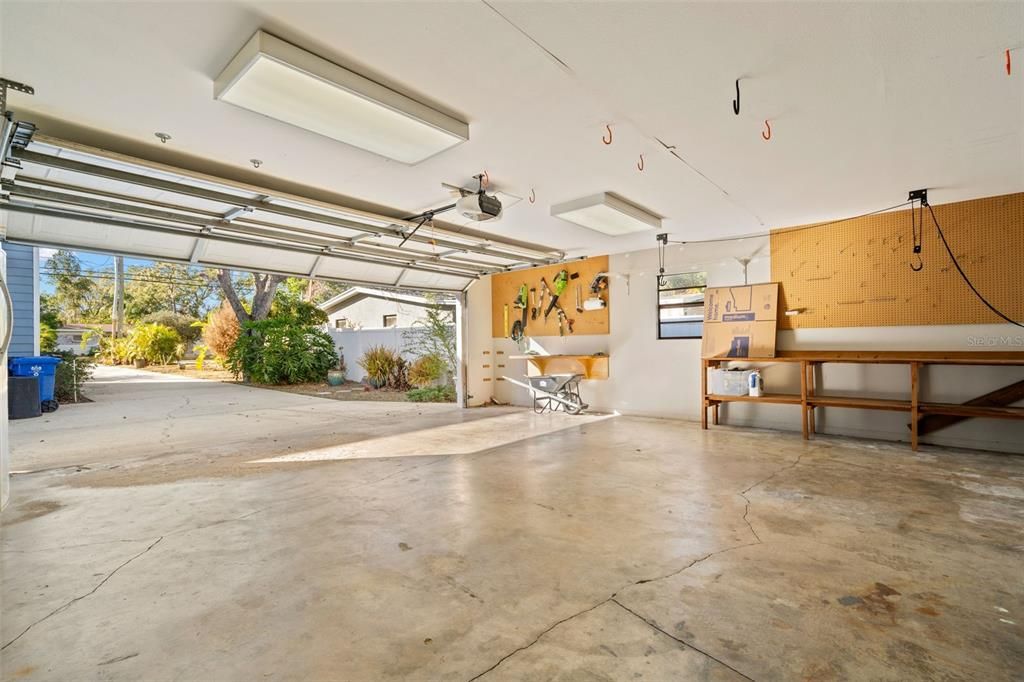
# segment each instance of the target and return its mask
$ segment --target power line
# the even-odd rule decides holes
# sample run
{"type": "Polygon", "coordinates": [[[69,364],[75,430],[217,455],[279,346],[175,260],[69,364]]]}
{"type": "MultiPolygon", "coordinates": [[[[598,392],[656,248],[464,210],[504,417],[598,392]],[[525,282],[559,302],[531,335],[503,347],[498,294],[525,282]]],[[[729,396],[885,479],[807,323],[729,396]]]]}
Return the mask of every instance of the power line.
{"type": "MultiPolygon", "coordinates": [[[[192,286],[198,288],[202,286],[216,286],[215,281],[203,282],[191,280],[168,278],[146,277],[139,277],[126,274],[124,278],[127,281],[132,281],[152,283],[179,284],[185,286],[192,286]]],[[[115,279],[115,274],[108,272],[80,272],[77,276],[93,279],[115,279]]],[[[53,277],[65,274],[59,271],[55,271],[44,269],[40,269],[41,274],[53,277]]]]}

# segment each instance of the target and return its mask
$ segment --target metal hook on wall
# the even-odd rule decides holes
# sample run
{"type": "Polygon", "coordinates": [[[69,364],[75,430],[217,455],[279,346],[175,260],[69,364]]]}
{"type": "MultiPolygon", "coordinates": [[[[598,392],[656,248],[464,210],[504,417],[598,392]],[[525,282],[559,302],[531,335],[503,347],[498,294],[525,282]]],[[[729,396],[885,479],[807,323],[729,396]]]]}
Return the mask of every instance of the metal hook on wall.
{"type": "Polygon", "coordinates": [[[644,169],[644,157],[642,153],[639,158],[639,161],[637,165],[639,171],[642,172],[644,169]]]}
{"type": "Polygon", "coordinates": [[[915,250],[916,264],[913,262],[910,263],[910,267],[912,271],[918,272],[923,269],[924,265],[919,252],[915,250]]]}
{"type": "Polygon", "coordinates": [[[612,130],[610,125],[606,124],[607,135],[602,137],[602,142],[606,145],[611,145],[613,138],[612,130]]]}
{"type": "Polygon", "coordinates": [[[534,204],[536,200],[536,198],[535,191],[531,188],[531,190],[529,198],[529,203],[534,204]]]}
{"type": "Polygon", "coordinates": [[[762,131],[762,138],[766,141],[770,140],[772,135],[771,128],[769,121],[765,120],[766,131],[762,131]]]}
{"type": "Polygon", "coordinates": [[[1010,49],[1005,49],[1005,65],[1006,73],[1009,77],[1011,74],[1011,53],[1010,49]]]}
{"type": "Polygon", "coordinates": [[[735,83],[736,95],[735,99],[733,101],[733,110],[735,115],[739,115],[740,111],[740,90],[739,85],[740,79],[736,79],[735,83]]]}

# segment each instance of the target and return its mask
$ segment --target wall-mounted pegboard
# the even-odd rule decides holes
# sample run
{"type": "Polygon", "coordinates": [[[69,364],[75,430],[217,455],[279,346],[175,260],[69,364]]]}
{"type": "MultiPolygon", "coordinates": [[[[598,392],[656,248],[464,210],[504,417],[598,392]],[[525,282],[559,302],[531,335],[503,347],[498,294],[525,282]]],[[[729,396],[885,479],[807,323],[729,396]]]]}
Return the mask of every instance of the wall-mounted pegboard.
{"type": "MultiPolygon", "coordinates": [[[[578,274],[577,279],[571,279],[565,291],[560,298],[560,302],[568,317],[573,319],[573,336],[608,334],[610,330],[609,319],[609,289],[605,288],[601,295],[607,306],[599,310],[576,311],[577,289],[583,300],[590,296],[590,284],[598,273],[608,273],[608,255],[584,259],[567,261],[562,263],[492,275],[491,289],[492,295],[492,337],[497,338],[507,337],[504,330],[504,307],[508,305],[510,326],[516,319],[521,319],[521,312],[513,307],[521,285],[526,284],[528,290],[532,288],[540,295],[542,277],[550,286],[559,271],[565,269],[571,274],[578,274]]],[[[545,321],[541,312],[534,321],[527,310],[526,337],[559,336],[559,320],[554,310],[545,321]]]]}
{"type": "MultiPolygon", "coordinates": [[[[913,252],[911,210],[891,212],[829,224],[771,231],[771,279],[780,283],[779,329],[873,326],[978,324],[1003,322],[971,290],[954,267],[926,208],[912,210],[915,221],[923,217],[920,264],[913,252]],[[786,316],[784,310],[801,310],[798,315],[786,316]]],[[[932,206],[936,217],[960,264],[978,290],[997,308],[1013,319],[1024,320],[1024,193],[932,206]]]]}

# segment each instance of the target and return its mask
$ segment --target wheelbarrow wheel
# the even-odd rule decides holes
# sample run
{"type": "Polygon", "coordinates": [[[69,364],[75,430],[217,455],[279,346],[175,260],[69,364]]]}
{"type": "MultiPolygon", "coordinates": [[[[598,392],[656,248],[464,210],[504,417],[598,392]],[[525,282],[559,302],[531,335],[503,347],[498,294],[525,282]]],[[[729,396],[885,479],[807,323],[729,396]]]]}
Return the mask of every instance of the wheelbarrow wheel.
{"type": "Polygon", "coordinates": [[[59,404],[57,400],[52,399],[42,401],[41,406],[42,412],[48,413],[55,412],[59,408],[59,404]]]}

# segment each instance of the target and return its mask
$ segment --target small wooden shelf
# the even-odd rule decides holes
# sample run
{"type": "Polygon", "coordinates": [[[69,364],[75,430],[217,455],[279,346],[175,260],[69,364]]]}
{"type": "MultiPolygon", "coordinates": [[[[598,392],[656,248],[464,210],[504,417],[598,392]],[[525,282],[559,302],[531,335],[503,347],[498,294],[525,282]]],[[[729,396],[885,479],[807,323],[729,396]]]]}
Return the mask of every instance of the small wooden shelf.
{"type": "Polygon", "coordinates": [[[702,428],[708,427],[708,409],[712,412],[713,424],[719,424],[719,407],[724,402],[754,402],[801,405],[801,431],[805,439],[815,432],[815,409],[822,407],[882,410],[910,413],[911,449],[918,450],[920,424],[924,415],[940,415],[957,418],[1024,419],[1024,407],[1006,405],[1021,395],[1012,391],[1018,385],[1008,386],[962,404],[920,402],[920,374],[923,368],[934,365],[987,366],[1024,366],[1024,352],[963,352],[843,351],[782,351],[774,358],[742,358],[708,357],[702,359],[702,428]],[[830,363],[899,364],[908,365],[910,382],[909,400],[849,396],[816,395],[815,368],[830,363]],[[800,363],[800,394],[766,394],[760,397],[707,394],[709,369],[722,366],[730,362],[741,362],[753,364],[782,363],[800,363]],[[983,404],[995,399],[1006,401],[1002,404],[983,404]]]}
{"type": "Polygon", "coordinates": [[[752,397],[748,395],[736,395],[708,394],[707,400],[718,402],[760,402],[782,404],[801,404],[801,396],[796,394],[774,394],[766,393],[759,397],[752,397]]]}
{"type": "Polygon", "coordinates": [[[838,407],[885,410],[910,412],[912,406],[910,400],[883,399],[859,397],[827,396],[808,396],[807,401],[808,405],[815,407],[838,407]]]}
{"type": "Polygon", "coordinates": [[[607,380],[609,375],[609,355],[553,355],[523,354],[509,356],[509,359],[526,360],[541,374],[577,373],[582,374],[584,379],[593,380],[607,380]]]}

